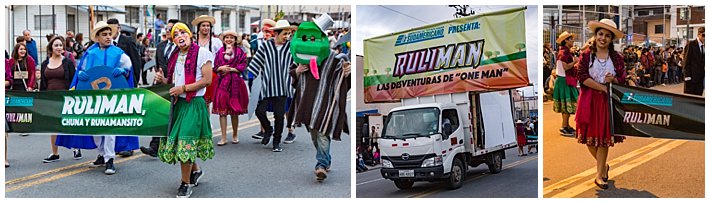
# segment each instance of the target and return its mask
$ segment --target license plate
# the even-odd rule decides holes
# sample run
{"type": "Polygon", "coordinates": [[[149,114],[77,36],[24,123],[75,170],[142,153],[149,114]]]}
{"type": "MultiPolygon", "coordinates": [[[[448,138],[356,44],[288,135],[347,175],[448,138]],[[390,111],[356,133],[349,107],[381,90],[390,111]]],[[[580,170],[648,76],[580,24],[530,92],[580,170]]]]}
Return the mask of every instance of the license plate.
{"type": "Polygon", "coordinates": [[[414,177],[414,170],[399,170],[399,177],[414,177]]]}

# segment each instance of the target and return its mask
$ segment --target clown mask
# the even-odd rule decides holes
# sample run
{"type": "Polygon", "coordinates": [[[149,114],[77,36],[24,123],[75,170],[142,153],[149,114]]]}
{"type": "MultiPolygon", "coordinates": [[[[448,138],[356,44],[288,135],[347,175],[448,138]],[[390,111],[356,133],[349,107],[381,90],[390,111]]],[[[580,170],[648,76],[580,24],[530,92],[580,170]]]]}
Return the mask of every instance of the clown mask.
{"type": "Polygon", "coordinates": [[[303,22],[295,33],[291,42],[291,53],[295,63],[302,64],[309,64],[310,58],[316,58],[317,63],[320,64],[328,58],[330,54],[329,42],[327,37],[314,22],[303,22]]]}

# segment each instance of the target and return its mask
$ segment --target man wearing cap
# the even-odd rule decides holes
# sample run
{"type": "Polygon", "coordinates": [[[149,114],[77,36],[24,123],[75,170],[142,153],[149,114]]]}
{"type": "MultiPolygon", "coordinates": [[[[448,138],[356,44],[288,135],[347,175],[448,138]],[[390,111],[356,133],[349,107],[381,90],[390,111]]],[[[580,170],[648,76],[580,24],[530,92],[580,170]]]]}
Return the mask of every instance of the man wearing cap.
{"type": "MultiPolygon", "coordinates": [[[[122,76],[126,78],[129,86],[133,87],[134,81],[131,72],[131,59],[118,47],[113,45],[114,37],[118,32],[117,27],[110,25],[103,21],[97,23],[91,33],[91,39],[96,43],[90,47],[80,61],[75,75],[71,87],[76,88],[78,83],[83,82],[89,82],[90,76],[85,72],[92,68],[102,66],[111,66],[114,64],[118,64],[110,74],[114,77],[122,76]]],[[[123,136],[117,139],[117,136],[95,136],[94,141],[99,143],[98,149],[99,153],[97,160],[92,163],[93,167],[105,166],[105,174],[110,175],[115,174],[116,170],[114,164],[115,150],[132,150],[138,147],[138,141],[137,137],[131,137],[123,136]]],[[[67,138],[73,140],[81,139],[81,136],[72,136],[67,138]]],[[[57,137],[57,143],[62,143],[64,138],[57,137]]]]}
{"type": "Polygon", "coordinates": [[[698,32],[697,39],[689,42],[684,49],[685,50],[683,60],[684,84],[684,93],[702,96],[704,89],[704,66],[705,62],[704,45],[704,27],[699,27],[698,32]]]}
{"type": "Polygon", "coordinates": [[[293,79],[293,86],[296,90],[292,109],[295,123],[304,125],[310,133],[313,144],[316,150],[316,160],[315,169],[316,181],[323,182],[331,165],[330,145],[331,139],[339,141],[349,119],[346,114],[347,94],[350,88],[350,63],[341,56],[336,56],[336,52],[332,51],[325,31],[333,24],[332,18],[325,14],[311,22],[305,22],[300,25],[292,42],[291,52],[296,63],[290,67],[290,74],[293,79]]]}
{"type": "Polygon", "coordinates": [[[292,90],[290,86],[289,67],[293,62],[290,50],[290,43],[288,40],[293,28],[287,20],[279,20],[274,28],[269,29],[275,32],[275,38],[265,41],[263,45],[259,46],[258,50],[249,65],[248,71],[257,76],[262,78],[262,84],[252,84],[255,85],[262,85],[261,92],[256,93],[252,92],[253,96],[258,96],[259,100],[255,113],[260,122],[261,126],[265,131],[261,143],[267,146],[273,134],[273,152],[281,152],[281,133],[283,132],[286,97],[292,97],[292,90]],[[275,122],[273,129],[266,115],[267,106],[270,102],[273,106],[275,122]]]}
{"type": "Polygon", "coordinates": [[[569,125],[569,118],[571,114],[575,114],[576,110],[576,104],[578,96],[578,91],[576,88],[576,71],[573,66],[577,63],[577,58],[573,56],[570,50],[574,43],[575,34],[565,31],[560,35],[556,41],[560,45],[559,48],[556,64],[556,72],[557,78],[555,82],[553,97],[554,104],[553,108],[554,112],[563,114],[562,125],[560,129],[560,134],[567,136],[573,136],[576,130],[569,125]]]}

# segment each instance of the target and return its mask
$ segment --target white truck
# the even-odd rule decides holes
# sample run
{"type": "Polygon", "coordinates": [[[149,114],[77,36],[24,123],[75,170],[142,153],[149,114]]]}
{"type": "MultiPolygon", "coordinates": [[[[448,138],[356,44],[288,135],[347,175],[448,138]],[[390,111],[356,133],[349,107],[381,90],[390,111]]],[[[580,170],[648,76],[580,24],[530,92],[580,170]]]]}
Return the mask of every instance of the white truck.
{"type": "Polygon", "coordinates": [[[499,173],[502,169],[502,161],[505,157],[505,150],[516,146],[516,137],[513,116],[513,103],[511,90],[502,90],[489,92],[465,92],[401,99],[402,106],[392,109],[385,121],[381,137],[378,142],[380,147],[382,164],[381,173],[383,178],[392,180],[399,189],[410,189],[416,181],[427,181],[448,180],[450,189],[460,188],[465,179],[468,166],[475,167],[483,163],[487,164],[491,174],[499,173]]]}

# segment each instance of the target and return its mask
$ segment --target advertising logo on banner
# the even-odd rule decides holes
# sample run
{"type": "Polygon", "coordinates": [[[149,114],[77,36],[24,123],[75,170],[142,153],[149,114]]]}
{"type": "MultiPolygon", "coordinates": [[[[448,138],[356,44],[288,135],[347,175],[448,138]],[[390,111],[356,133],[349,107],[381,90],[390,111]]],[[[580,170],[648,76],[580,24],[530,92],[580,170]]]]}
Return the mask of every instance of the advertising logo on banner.
{"type": "Polygon", "coordinates": [[[525,43],[525,8],[523,7],[467,17],[424,26],[393,34],[371,38],[364,41],[364,80],[365,102],[390,102],[405,98],[471,91],[506,89],[528,86],[528,82],[525,43]]]}
{"type": "Polygon", "coordinates": [[[131,135],[164,136],[167,128],[170,105],[168,98],[169,85],[151,87],[147,89],[93,90],[30,92],[22,92],[8,91],[5,98],[6,110],[5,117],[13,132],[32,133],[88,134],[115,135],[131,135]]]}
{"type": "Polygon", "coordinates": [[[704,98],[669,93],[655,90],[619,85],[611,85],[610,89],[612,93],[610,107],[613,115],[612,119],[613,133],[619,135],[673,139],[696,140],[704,140],[705,136],[704,129],[704,98]]]}

